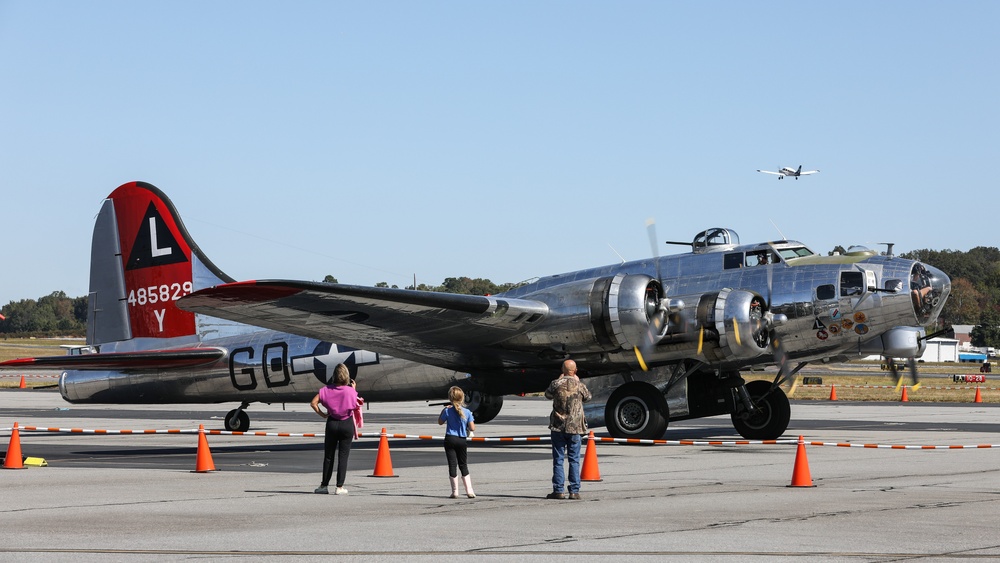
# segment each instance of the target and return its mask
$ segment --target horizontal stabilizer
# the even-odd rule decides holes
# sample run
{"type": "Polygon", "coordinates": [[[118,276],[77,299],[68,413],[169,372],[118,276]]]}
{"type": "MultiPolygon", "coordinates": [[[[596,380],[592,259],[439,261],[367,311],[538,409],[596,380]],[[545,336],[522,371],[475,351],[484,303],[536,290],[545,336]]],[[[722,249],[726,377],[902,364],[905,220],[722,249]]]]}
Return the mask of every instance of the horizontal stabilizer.
{"type": "Polygon", "coordinates": [[[226,351],[219,348],[186,348],[184,349],[158,350],[113,353],[51,356],[32,358],[23,358],[0,362],[0,369],[31,369],[101,370],[158,369],[171,369],[186,368],[213,363],[226,356],[226,351]]]}

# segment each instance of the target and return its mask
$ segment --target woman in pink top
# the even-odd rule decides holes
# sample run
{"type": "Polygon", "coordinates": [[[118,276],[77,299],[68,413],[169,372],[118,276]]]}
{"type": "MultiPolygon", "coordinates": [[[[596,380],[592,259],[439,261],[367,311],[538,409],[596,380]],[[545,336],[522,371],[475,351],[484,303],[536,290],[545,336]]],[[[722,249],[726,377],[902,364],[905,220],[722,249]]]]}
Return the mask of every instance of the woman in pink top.
{"type": "Polygon", "coordinates": [[[337,476],[335,494],[340,495],[348,492],[343,486],[345,481],[350,451],[355,433],[355,425],[353,413],[362,403],[355,389],[355,382],[351,379],[347,367],[343,364],[337,364],[332,381],[325,387],[321,388],[319,392],[311,401],[311,407],[318,414],[327,420],[325,430],[325,450],[321,486],[313,491],[318,494],[328,494],[328,486],[332,476],[334,456],[337,456],[337,476]],[[319,407],[321,403],[326,412],[319,407]]]}

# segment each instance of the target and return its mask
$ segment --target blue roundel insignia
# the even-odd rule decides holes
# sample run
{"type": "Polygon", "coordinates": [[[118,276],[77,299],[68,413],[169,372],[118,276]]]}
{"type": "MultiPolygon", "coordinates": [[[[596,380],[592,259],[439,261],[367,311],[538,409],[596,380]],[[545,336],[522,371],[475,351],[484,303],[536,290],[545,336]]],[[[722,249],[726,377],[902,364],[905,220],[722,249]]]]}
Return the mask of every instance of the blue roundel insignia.
{"type": "Polygon", "coordinates": [[[868,333],[869,329],[869,328],[866,324],[860,323],[854,327],[855,332],[859,335],[863,335],[868,333]]]}

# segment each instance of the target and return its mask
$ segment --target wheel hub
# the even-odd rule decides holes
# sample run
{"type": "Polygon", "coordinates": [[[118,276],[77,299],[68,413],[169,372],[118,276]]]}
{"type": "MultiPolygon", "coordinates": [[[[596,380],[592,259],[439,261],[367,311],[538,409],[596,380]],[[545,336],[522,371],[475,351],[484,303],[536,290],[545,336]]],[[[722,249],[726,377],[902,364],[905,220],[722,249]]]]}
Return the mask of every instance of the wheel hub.
{"type": "Polygon", "coordinates": [[[753,414],[749,414],[745,419],[748,425],[755,428],[762,428],[767,425],[771,418],[771,412],[766,402],[754,403],[757,408],[753,414]]]}
{"type": "Polygon", "coordinates": [[[634,398],[629,398],[621,403],[617,413],[617,419],[622,429],[632,433],[640,432],[648,423],[647,413],[648,409],[644,403],[634,398]]]}

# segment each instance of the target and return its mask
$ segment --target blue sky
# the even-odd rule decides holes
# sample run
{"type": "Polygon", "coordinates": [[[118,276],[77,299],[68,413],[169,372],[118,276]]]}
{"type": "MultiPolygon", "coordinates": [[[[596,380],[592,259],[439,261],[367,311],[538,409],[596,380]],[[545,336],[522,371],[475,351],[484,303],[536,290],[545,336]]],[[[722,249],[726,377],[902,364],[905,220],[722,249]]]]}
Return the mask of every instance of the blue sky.
{"type": "Polygon", "coordinates": [[[343,283],[440,284],[446,277],[467,276],[510,282],[587,267],[650,255],[644,221],[655,217],[660,240],[686,240],[709,226],[730,226],[747,242],[776,239],[780,231],[824,254],[835,246],[894,241],[898,252],[921,248],[964,250],[997,244],[994,226],[998,145],[998,73],[1000,2],[192,2],[37,2],[0,0],[0,249],[0,304],[63,290],[73,297],[87,294],[91,229],[102,199],[122,183],[142,179],[168,193],[200,247],[234,279],[320,279],[331,273],[343,283]],[[808,178],[778,180],[754,170],[801,165],[823,171],[808,178]]]}

